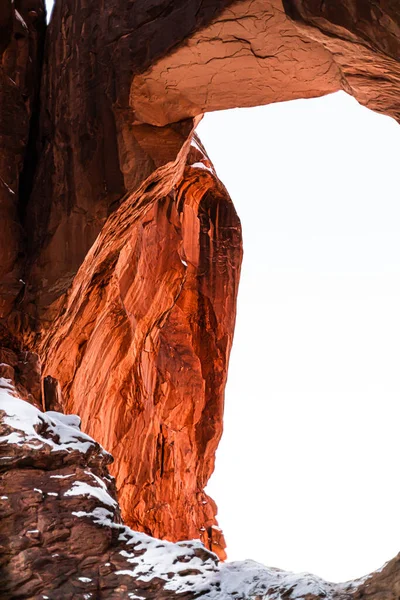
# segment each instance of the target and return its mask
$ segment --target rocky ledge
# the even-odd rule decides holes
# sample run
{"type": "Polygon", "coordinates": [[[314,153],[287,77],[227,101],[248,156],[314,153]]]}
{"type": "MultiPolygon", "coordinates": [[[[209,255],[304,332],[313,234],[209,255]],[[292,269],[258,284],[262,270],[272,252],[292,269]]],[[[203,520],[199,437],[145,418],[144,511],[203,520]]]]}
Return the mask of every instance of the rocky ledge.
{"type": "Polygon", "coordinates": [[[253,600],[361,598],[375,595],[386,599],[395,598],[394,591],[399,580],[399,558],[395,559],[381,570],[359,581],[345,584],[333,584],[309,574],[296,575],[272,568],[267,568],[253,561],[223,563],[197,540],[174,543],[160,540],[130,529],[122,523],[114,481],[107,468],[113,459],[98,443],[81,431],[79,417],[51,411],[43,412],[31,403],[22,399],[20,388],[13,378],[14,367],[1,363],[3,376],[0,380],[0,497],[1,530],[0,541],[2,599],[68,600],[77,599],[108,599],[163,600],[177,598],[185,600],[200,598],[211,600],[253,600]]]}

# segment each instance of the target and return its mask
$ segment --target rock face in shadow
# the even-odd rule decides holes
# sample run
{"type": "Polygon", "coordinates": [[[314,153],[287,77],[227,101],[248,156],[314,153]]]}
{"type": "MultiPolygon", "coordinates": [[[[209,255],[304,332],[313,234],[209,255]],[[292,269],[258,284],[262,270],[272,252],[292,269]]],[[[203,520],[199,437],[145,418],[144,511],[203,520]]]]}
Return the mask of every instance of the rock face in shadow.
{"type": "Polygon", "coordinates": [[[11,0],[2,0],[0,10],[0,173],[0,318],[4,317],[10,312],[13,302],[23,286],[21,276],[23,267],[19,259],[24,240],[20,219],[21,204],[26,200],[26,184],[36,159],[31,155],[31,166],[23,161],[28,160],[27,151],[30,133],[37,120],[37,98],[41,67],[41,57],[45,26],[45,14],[43,0],[21,0],[15,3],[11,0]],[[20,177],[23,171],[22,181],[20,177]]]}
{"type": "MultiPolygon", "coordinates": [[[[203,491],[213,470],[215,453],[222,430],[224,389],[233,334],[242,249],[240,224],[228,194],[219,180],[194,130],[205,111],[317,96],[343,89],[374,109],[399,118],[399,9],[395,0],[377,4],[372,0],[342,0],[332,3],[309,0],[144,0],[89,3],[84,0],[57,0],[44,45],[44,12],[42,0],[4,0],[0,8],[0,207],[2,215],[0,237],[0,344],[7,349],[0,376],[13,382],[19,396],[44,409],[79,413],[84,430],[116,457],[111,469],[126,524],[143,532],[173,541],[196,537],[223,559],[225,543],[215,518],[216,505],[203,491]]],[[[18,567],[9,569],[9,590],[35,577],[18,578],[18,567]]],[[[83,553],[78,537],[66,538],[70,553],[83,553]]],[[[95,477],[106,477],[104,457],[95,464],[95,477]]],[[[21,597],[35,597],[37,584],[21,593],[21,597]]],[[[115,531],[109,522],[95,526],[101,531],[115,531]]],[[[23,474],[13,492],[24,489],[23,474]]],[[[116,593],[113,579],[107,594],[116,593]]],[[[157,588],[160,599],[168,596],[157,588]]],[[[367,596],[372,587],[361,588],[367,596]]]]}
{"type": "Polygon", "coordinates": [[[56,0],[47,36],[41,95],[40,130],[37,141],[40,159],[25,221],[29,243],[29,291],[33,301],[29,312],[45,317],[43,310],[69,288],[73,279],[109,215],[117,208],[123,196],[137,190],[140,184],[159,167],[173,161],[193,129],[193,119],[159,129],[144,123],[136,124],[129,102],[129,92],[133,76],[189,37],[194,30],[208,23],[229,1],[217,0],[212,2],[164,0],[160,2],[141,0],[123,2],[119,0],[89,5],[81,0],[56,0]]]}

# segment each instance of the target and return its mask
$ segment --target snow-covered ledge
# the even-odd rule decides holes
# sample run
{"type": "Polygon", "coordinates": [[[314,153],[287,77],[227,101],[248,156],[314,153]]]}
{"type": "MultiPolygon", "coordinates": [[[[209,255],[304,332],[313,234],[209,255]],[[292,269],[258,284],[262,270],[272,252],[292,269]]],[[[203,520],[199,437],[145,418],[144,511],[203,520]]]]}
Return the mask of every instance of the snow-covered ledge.
{"type": "Polygon", "coordinates": [[[252,561],[220,563],[217,557],[196,540],[174,543],[159,540],[132,530],[122,524],[113,481],[106,470],[111,456],[90,437],[80,431],[80,420],[77,416],[51,412],[42,412],[20,398],[11,380],[0,378],[0,449],[2,532],[6,558],[6,592],[2,598],[132,598],[138,600],[180,598],[186,599],[229,600],[337,599],[374,597],[387,600],[398,597],[395,591],[400,583],[399,559],[395,559],[373,574],[354,582],[339,584],[330,583],[310,574],[295,574],[264,566],[252,561]],[[14,585],[12,571],[19,568],[18,582],[14,585]]]}

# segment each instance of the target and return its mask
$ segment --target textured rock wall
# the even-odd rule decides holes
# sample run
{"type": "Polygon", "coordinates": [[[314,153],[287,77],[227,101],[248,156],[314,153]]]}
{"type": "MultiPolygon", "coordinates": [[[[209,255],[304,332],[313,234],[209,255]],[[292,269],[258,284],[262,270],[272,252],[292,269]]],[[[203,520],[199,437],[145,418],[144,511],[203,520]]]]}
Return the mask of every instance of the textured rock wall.
{"type": "MultiPolygon", "coordinates": [[[[32,110],[37,110],[37,97],[39,86],[41,54],[45,24],[44,4],[42,0],[2,0],[0,8],[0,224],[0,318],[6,316],[10,311],[13,302],[23,286],[21,280],[22,264],[19,259],[23,248],[24,237],[20,219],[24,198],[24,182],[19,180],[24,167],[31,127],[32,110]]],[[[24,180],[29,177],[29,166],[25,167],[24,180]]]]}
{"type": "Polygon", "coordinates": [[[245,0],[231,4],[207,27],[196,32],[187,42],[151,65],[149,69],[134,77],[131,88],[130,102],[137,120],[162,125],[208,111],[245,106],[254,106],[287,100],[319,96],[342,89],[353,95],[362,103],[375,110],[400,118],[399,86],[400,74],[400,48],[399,11],[394,2],[375,3],[366,1],[344,0],[337,2],[322,2],[302,0],[245,0]]]}
{"type": "Polygon", "coordinates": [[[211,20],[228,2],[134,2],[114,2],[94,7],[77,0],[58,0],[47,37],[41,95],[40,127],[36,143],[39,161],[24,220],[28,250],[22,277],[26,283],[8,325],[13,336],[39,351],[45,367],[46,390],[54,380],[57,399],[47,400],[82,415],[84,426],[118,457],[117,482],[125,517],[132,526],[173,539],[200,537],[223,556],[224,541],[215,521],[216,506],[202,491],[213,469],[214,455],[222,430],[223,395],[233,331],[241,252],[240,225],[230,199],[211,168],[190,168],[190,164],[208,159],[200,147],[189,149],[196,119],[189,119],[161,128],[135,122],[129,102],[129,92],[133,76],[197,29],[211,20]],[[93,256],[98,251],[100,257],[93,268],[93,256]]]}
{"type": "MultiPolygon", "coordinates": [[[[41,0],[3,1],[0,9],[0,96],[2,149],[0,156],[1,262],[0,342],[18,352],[22,349],[39,353],[31,365],[35,374],[41,357],[44,385],[32,395],[42,407],[80,413],[84,429],[116,456],[113,470],[124,516],[129,524],[141,530],[174,540],[195,536],[224,557],[224,540],[216,526],[214,504],[204,493],[222,428],[223,394],[232,339],[241,254],[240,225],[228,195],[193,132],[204,111],[316,96],[343,88],[369,107],[399,118],[399,13],[396,3],[350,0],[328,3],[305,0],[232,1],[226,0],[113,0],[90,3],[85,0],[57,0],[46,39],[40,100],[37,104],[44,15],[41,0]]],[[[23,372],[19,357],[14,372],[23,372]]]]}
{"type": "Polygon", "coordinates": [[[129,102],[129,91],[134,74],[145,68],[214,17],[228,0],[208,2],[177,0],[150,2],[144,0],[89,3],[83,0],[56,0],[47,37],[41,97],[40,131],[38,141],[40,160],[26,218],[29,239],[28,290],[32,302],[29,306],[30,314],[46,316],[43,310],[68,289],[76,273],[110,213],[117,208],[124,195],[135,190],[157,168],[175,159],[193,126],[192,120],[161,129],[141,123],[136,126],[129,102]]]}
{"type": "Polygon", "coordinates": [[[358,101],[373,110],[387,114],[400,121],[400,103],[398,90],[400,81],[400,13],[398,3],[390,0],[377,3],[372,1],[354,0],[340,0],[334,3],[324,2],[320,3],[313,0],[284,0],[285,11],[294,21],[299,30],[320,43],[330,52],[343,77],[343,89],[356,97],[358,101]]]}
{"type": "Polygon", "coordinates": [[[199,538],[222,555],[224,544],[214,520],[216,507],[203,491],[214,466],[214,455],[222,430],[223,397],[235,315],[235,306],[241,259],[241,239],[240,224],[228,195],[216,178],[209,162],[198,147],[192,146],[182,176],[167,195],[156,180],[146,184],[149,208],[142,190],[127,199],[111,217],[83,264],[73,285],[63,314],[56,322],[57,336],[50,330],[41,348],[45,370],[60,382],[65,400],[64,407],[79,413],[88,432],[97,436],[116,458],[115,478],[125,519],[131,526],[167,539],[199,538]]]}
{"type": "MultiPolygon", "coordinates": [[[[379,571],[359,580],[342,584],[332,584],[312,575],[304,574],[298,575],[263,566],[252,561],[220,564],[216,555],[210,552],[198,541],[165,542],[131,530],[122,524],[114,481],[106,468],[113,459],[98,443],[81,431],[80,418],[51,411],[43,412],[21,399],[17,375],[11,364],[4,363],[0,379],[0,510],[1,528],[0,535],[1,599],[6,600],[103,600],[131,599],[140,600],[191,600],[196,598],[206,600],[323,600],[356,600],[362,598],[393,600],[397,598],[400,573],[400,557],[395,558],[379,571]]],[[[7,349],[1,348],[2,359],[14,362],[19,358],[7,349]]]]}
{"type": "Polygon", "coordinates": [[[330,53],[319,43],[300,32],[296,26],[286,15],[280,0],[245,0],[232,3],[208,27],[198,31],[174,51],[152,64],[150,68],[133,78],[130,94],[130,102],[137,120],[152,123],[160,126],[208,111],[247,106],[253,106],[292,99],[319,96],[342,89],[341,74],[330,53]]]}

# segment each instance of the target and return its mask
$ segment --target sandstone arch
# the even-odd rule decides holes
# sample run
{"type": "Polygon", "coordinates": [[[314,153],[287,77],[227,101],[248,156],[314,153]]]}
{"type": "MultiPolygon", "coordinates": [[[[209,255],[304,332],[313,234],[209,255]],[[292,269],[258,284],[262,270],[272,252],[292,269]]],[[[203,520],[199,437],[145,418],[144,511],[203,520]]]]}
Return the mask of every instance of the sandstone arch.
{"type": "MultiPolygon", "coordinates": [[[[5,243],[2,282],[2,345],[38,352],[43,364],[43,376],[57,379],[61,392],[57,397],[66,411],[80,413],[84,429],[116,456],[115,473],[122,509],[128,524],[152,534],[175,540],[195,536],[224,557],[224,541],[215,524],[215,505],[202,491],[213,469],[214,455],[222,430],[223,393],[232,338],[241,255],[240,224],[231,201],[193,130],[204,111],[322,95],[342,88],[356,97],[361,103],[399,119],[399,78],[400,12],[394,0],[377,5],[373,0],[339,0],[335,4],[310,0],[208,0],[100,1],[95,5],[87,0],[57,0],[46,40],[43,63],[39,49],[44,33],[43,0],[6,1],[0,12],[1,42],[1,128],[4,142],[0,186],[5,243]],[[7,128],[11,122],[17,125],[11,135],[7,128]]],[[[41,400],[51,409],[51,398],[41,400]]]]}

